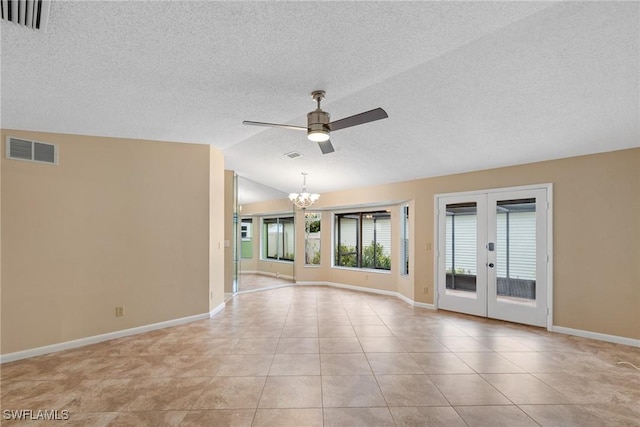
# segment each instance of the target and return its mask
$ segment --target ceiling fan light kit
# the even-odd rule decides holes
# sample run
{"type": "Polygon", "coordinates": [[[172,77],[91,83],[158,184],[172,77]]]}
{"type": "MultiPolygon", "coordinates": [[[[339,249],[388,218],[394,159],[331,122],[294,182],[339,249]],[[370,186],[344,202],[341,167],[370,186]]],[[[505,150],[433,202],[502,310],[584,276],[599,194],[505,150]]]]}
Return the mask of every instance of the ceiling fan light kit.
{"type": "Polygon", "coordinates": [[[317,109],[307,114],[307,127],[270,123],[250,121],[243,121],[243,124],[248,125],[276,127],[297,130],[306,130],[308,139],[314,142],[317,142],[323,154],[328,154],[335,151],[330,141],[330,132],[386,118],[389,116],[382,108],[378,108],[351,116],[330,123],[330,114],[322,110],[320,105],[325,96],[325,92],[321,90],[316,90],[311,93],[312,98],[317,102],[317,109]]]}
{"type": "Polygon", "coordinates": [[[312,92],[313,99],[317,101],[317,106],[316,110],[308,113],[307,118],[308,123],[307,132],[308,139],[314,142],[324,142],[329,140],[330,136],[330,130],[329,123],[330,117],[329,113],[322,110],[320,106],[321,99],[324,99],[325,93],[324,91],[316,91],[312,92]]]}
{"type": "Polygon", "coordinates": [[[330,136],[329,137],[329,132],[323,129],[310,129],[308,132],[308,138],[310,141],[317,142],[324,142],[329,140],[330,136]]]}

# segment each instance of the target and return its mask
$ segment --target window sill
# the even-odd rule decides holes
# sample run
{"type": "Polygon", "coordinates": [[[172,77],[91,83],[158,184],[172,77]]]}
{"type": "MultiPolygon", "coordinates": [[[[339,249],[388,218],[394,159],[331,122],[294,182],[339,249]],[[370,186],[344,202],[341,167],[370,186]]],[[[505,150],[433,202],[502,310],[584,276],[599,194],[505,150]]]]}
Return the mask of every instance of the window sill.
{"type": "Polygon", "coordinates": [[[266,258],[261,258],[260,261],[267,262],[271,262],[287,264],[293,264],[294,262],[295,261],[285,260],[281,260],[266,258]]]}
{"type": "Polygon", "coordinates": [[[342,270],[349,271],[361,272],[369,274],[370,273],[387,275],[391,274],[391,270],[372,269],[364,268],[343,267],[339,266],[332,266],[332,269],[342,270]]]}

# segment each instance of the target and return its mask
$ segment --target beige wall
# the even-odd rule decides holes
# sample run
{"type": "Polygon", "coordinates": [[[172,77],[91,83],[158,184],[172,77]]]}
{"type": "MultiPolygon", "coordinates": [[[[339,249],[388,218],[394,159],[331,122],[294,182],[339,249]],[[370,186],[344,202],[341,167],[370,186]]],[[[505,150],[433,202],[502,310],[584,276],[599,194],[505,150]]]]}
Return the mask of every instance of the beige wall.
{"type": "MultiPolygon", "coordinates": [[[[397,274],[398,257],[394,255],[391,275],[367,271],[354,271],[331,268],[330,228],[331,214],[324,214],[322,225],[322,267],[318,269],[303,268],[297,264],[296,277],[298,281],[327,281],[397,291],[418,302],[433,303],[434,247],[434,198],[435,194],[548,183],[553,183],[554,324],[558,326],[637,339],[640,334],[640,148],[488,170],[322,194],[315,208],[330,210],[334,206],[362,205],[383,203],[392,208],[397,219],[400,204],[409,201],[411,208],[411,275],[406,279],[397,274]]],[[[277,206],[276,202],[244,206],[245,212],[267,212],[269,206],[277,206]]]]}
{"type": "Polygon", "coordinates": [[[210,211],[212,205],[222,205],[222,194],[214,185],[223,178],[223,156],[208,145],[184,144],[6,130],[2,130],[2,150],[8,135],[58,144],[60,163],[56,166],[9,160],[3,154],[1,162],[2,303],[1,324],[1,353],[5,354],[96,335],[204,313],[221,303],[222,278],[216,268],[209,269],[211,260],[222,258],[210,251],[210,239],[223,240],[223,226],[210,228],[210,224],[223,224],[222,212],[210,211]],[[115,317],[115,306],[125,306],[125,317],[115,317]]]}

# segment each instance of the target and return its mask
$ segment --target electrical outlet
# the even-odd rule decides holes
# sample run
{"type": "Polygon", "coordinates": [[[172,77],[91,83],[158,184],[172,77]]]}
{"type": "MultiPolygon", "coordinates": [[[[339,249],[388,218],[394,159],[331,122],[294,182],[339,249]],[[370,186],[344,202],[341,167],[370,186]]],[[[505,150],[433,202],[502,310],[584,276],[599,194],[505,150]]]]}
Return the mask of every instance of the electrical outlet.
{"type": "Polygon", "coordinates": [[[117,306],[115,309],[115,316],[118,317],[123,317],[124,315],[124,306],[117,306]]]}
{"type": "Polygon", "coordinates": [[[424,287],[423,292],[425,293],[423,294],[428,294],[428,287],[424,287]]]}

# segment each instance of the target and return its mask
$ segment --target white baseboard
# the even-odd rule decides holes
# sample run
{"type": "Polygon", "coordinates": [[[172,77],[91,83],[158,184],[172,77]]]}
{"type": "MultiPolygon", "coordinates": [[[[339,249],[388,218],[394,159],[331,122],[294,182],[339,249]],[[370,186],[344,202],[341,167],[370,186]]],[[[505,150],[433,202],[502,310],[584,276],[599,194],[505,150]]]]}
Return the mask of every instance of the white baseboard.
{"type": "Polygon", "coordinates": [[[274,273],[265,271],[261,271],[251,270],[249,271],[241,271],[240,274],[254,274],[267,276],[272,277],[281,278],[289,280],[293,280],[293,276],[281,274],[279,273],[274,273]]]}
{"type": "MultiPolygon", "coordinates": [[[[225,295],[225,302],[224,302],[220,304],[212,310],[210,311],[209,316],[211,318],[212,318],[217,314],[222,311],[225,307],[226,306],[225,303],[227,300],[226,296],[228,295],[226,293],[225,295]]],[[[233,295],[233,294],[228,294],[230,295],[230,299],[233,295]]]]}
{"type": "Polygon", "coordinates": [[[391,291],[372,288],[364,287],[357,286],[334,282],[320,282],[318,283],[333,287],[351,290],[355,291],[371,293],[390,296],[397,296],[398,294],[397,292],[391,291]]]}
{"type": "Polygon", "coordinates": [[[212,313],[216,313],[224,308],[224,304],[220,304],[223,307],[217,306],[211,313],[207,313],[166,321],[103,334],[88,337],[26,350],[0,355],[0,364],[19,360],[84,346],[114,339],[138,334],[205,319],[212,317],[212,313]]]}
{"type": "Polygon", "coordinates": [[[255,274],[262,275],[277,278],[279,278],[293,281],[293,276],[281,274],[279,273],[275,273],[260,271],[259,271],[255,274]]]}
{"type": "Polygon", "coordinates": [[[290,284],[284,284],[271,286],[248,290],[242,290],[238,291],[235,295],[251,293],[265,291],[265,290],[269,290],[281,288],[294,286],[297,284],[293,282],[290,284]]]}
{"type": "Polygon", "coordinates": [[[333,282],[316,281],[307,281],[303,282],[296,282],[296,285],[311,286],[328,286],[351,290],[397,297],[412,306],[429,309],[435,309],[435,306],[432,304],[417,302],[409,298],[398,292],[357,286],[333,282]]]}
{"type": "Polygon", "coordinates": [[[594,332],[563,327],[554,325],[550,331],[564,334],[577,336],[585,338],[589,338],[597,340],[626,345],[636,347],[640,347],[640,340],[636,339],[612,335],[605,334],[594,332]]]}
{"type": "Polygon", "coordinates": [[[409,304],[415,307],[423,308],[431,310],[435,310],[436,309],[434,305],[433,304],[418,302],[414,301],[400,293],[399,294],[398,292],[397,297],[409,304]]]}

